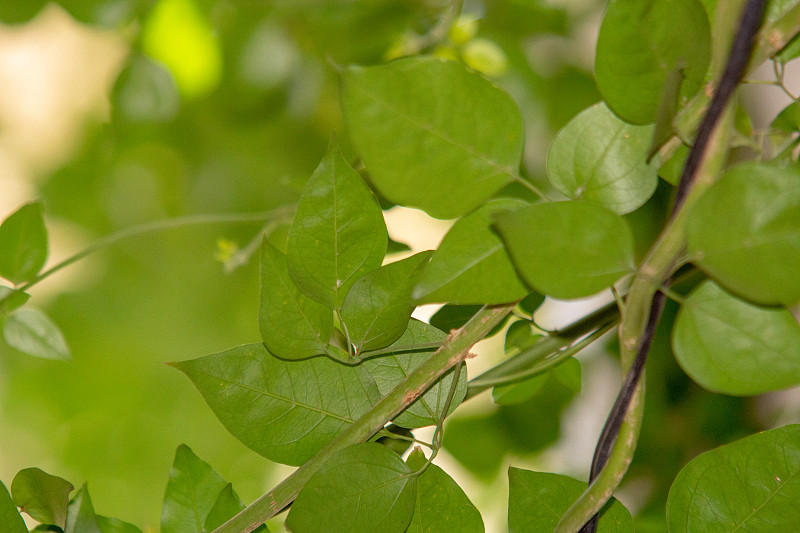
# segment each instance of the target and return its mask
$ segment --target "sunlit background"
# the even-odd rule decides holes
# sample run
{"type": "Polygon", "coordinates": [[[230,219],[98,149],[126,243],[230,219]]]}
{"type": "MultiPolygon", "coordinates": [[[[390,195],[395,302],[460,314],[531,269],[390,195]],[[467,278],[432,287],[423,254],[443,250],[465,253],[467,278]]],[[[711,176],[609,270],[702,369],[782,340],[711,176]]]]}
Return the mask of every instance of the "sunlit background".
{"type": "MultiPolygon", "coordinates": [[[[324,0],[72,0],[54,3],[30,0],[2,0],[0,14],[0,220],[28,200],[43,199],[50,237],[50,265],[114,230],[185,214],[263,211],[295,200],[335,133],[349,149],[339,110],[336,66],[351,63],[374,64],[399,53],[411,38],[433,27],[447,2],[431,0],[369,2],[324,0]]],[[[232,483],[244,501],[255,499],[286,473],[238,443],[218,422],[186,377],[161,363],[198,357],[257,340],[257,264],[253,261],[230,273],[223,272],[218,241],[245,246],[259,231],[260,225],[216,225],[157,232],[100,252],[35,287],[30,305],[46,310],[65,334],[73,355],[70,363],[34,359],[0,343],[0,478],[8,485],[17,471],[33,465],[78,484],[88,482],[96,511],[157,531],[163,492],[176,447],[184,442],[232,483]]],[[[619,372],[610,347],[582,355],[583,378],[581,394],[552,387],[523,405],[498,409],[487,395],[464,405],[446,431],[447,451],[437,461],[460,482],[482,512],[489,531],[505,531],[507,464],[570,474],[585,480],[595,440],[616,392],[619,372]]],[[[599,100],[590,71],[603,1],[465,1],[464,12],[478,21],[473,36],[484,48],[437,49],[484,71],[517,99],[526,121],[525,175],[542,183],[547,146],[554,133],[579,111],[599,100]]],[[[620,497],[642,516],[637,531],[661,531],[658,515],[670,479],[698,451],[800,415],[797,389],[755,400],[706,395],[684,377],[667,351],[651,355],[646,422],[639,454],[649,458],[647,469],[634,467],[620,497]]],[[[451,223],[434,220],[419,211],[395,207],[385,211],[390,234],[416,251],[435,247],[451,223]]],[[[749,86],[745,98],[761,128],[789,101],[774,85],[749,86]]],[[[611,300],[608,294],[572,305],[550,301],[536,317],[545,328],[565,324],[576,312],[611,300]]],[[[469,364],[473,376],[499,358],[498,339],[469,364]]],[[[665,194],[659,194],[633,222],[663,208],[665,194]]],[[[639,224],[637,237],[645,244],[655,229],[639,224]]],[[[425,307],[416,314],[423,319],[436,309],[425,307]]],[[[757,74],[771,80],[770,68],[757,74]]]]}

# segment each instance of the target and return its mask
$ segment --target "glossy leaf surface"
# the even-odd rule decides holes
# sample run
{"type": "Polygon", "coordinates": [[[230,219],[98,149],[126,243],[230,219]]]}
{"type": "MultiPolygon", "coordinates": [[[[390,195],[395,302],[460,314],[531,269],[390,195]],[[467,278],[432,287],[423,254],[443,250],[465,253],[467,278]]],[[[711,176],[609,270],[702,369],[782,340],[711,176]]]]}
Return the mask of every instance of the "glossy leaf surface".
{"type": "Polygon", "coordinates": [[[748,163],[733,167],[710,189],[703,195],[691,210],[687,231],[690,254],[696,263],[716,281],[732,291],[754,302],[765,304],[791,304],[800,300],[800,276],[787,275],[787,267],[800,264],[800,172],[796,167],[780,168],[764,164],[748,163]]]}
{"type": "Polygon", "coordinates": [[[38,522],[56,525],[64,529],[69,501],[69,495],[74,488],[72,484],[61,478],[47,473],[37,468],[26,468],[17,473],[12,482],[11,488],[14,504],[38,522]]]}
{"type": "MultiPolygon", "coordinates": [[[[397,353],[369,358],[362,363],[367,372],[374,378],[381,396],[385,396],[397,386],[417,367],[434,353],[436,348],[411,351],[406,349],[397,353]]],[[[392,420],[398,426],[409,428],[423,427],[435,424],[444,411],[447,397],[451,388],[454,371],[451,369],[419,398],[392,420]]],[[[390,347],[405,348],[421,343],[443,342],[446,335],[436,328],[412,318],[403,335],[390,347]]],[[[464,399],[466,391],[466,368],[462,367],[448,414],[464,399]]]]}
{"type": "Polygon", "coordinates": [[[345,448],[319,469],[305,485],[292,505],[286,522],[287,528],[296,533],[317,533],[322,526],[329,533],[404,533],[414,512],[414,498],[416,479],[407,465],[399,456],[385,447],[374,443],[366,443],[345,448]]]}
{"type": "Polygon", "coordinates": [[[0,481],[0,524],[3,524],[8,533],[28,533],[28,530],[22,517],[18,511],[7,489],[4,484],[0,481]]]}
{"type": "Polygon", "coordinates": [[[800,521],[800,508],[797,504],[800,499],[800,425],[790,425],[756,434],[705,453],[692,460],[677,476],[670,490],[666,510],[670,533],[687,533],[696,531],[731,532],[738,531],[759,532],[792,531],[800,521]]]}
{"type": "Polygon", "coordinates": [[[510,199],[492,200],[474,212],[458,220],[447,233],[429,263],[424,269],[412,295],[418,303],[447,302],[455,304],[496,304],[516,301],[531,292],[520,279],[500,238],[492,229],[493,216],[498,213],[518,209],[529,204],[520,200],[510,199]]]}
{"type": "Polygon", "coordinates": [[[539,292],[557,298],[568,299],[588,296],[609,287],[621,277],[633,269],[633,236],[628,223],[620,216],[602,207],[584,202],[570,201],[537,204],[509,213],[501,213],[496,217],[497,225],[517,268],[528,283],[539,292]]]}
{"type": "Polygon", "coordinates": [[[333,314],[332,309],[308,297],[297,288],[289,275],[286,257],[269,242],[265,240],[262,244],[260,268],[260,296],[258,322],[262,338],[268,350],[276,356],[288,359],[300,359],[324,353],[333,329],[333,314]]]}
{"type": "Polygon", "coordinates": [[[214,506],[219,494],[227,485],[224,479],[204,461],[198,458],[188,446],[182,444],[177,449],[167,485],[162,509],[161,526],[162,533],[186,533],[193,532],[204,533],[206,518],[214,506]]]}
{"type": "Polygon", "coordinates": [[[349,366],[338,363],[326,357],[317,357],[300,361],[284,361],[273,356],[260,344],[250,344],[193,360],[171,364],[187,375],[194,383],[216,415],[234,436],[256,452],[273,461],[291,465],[299,465],[305,462],[347,426],[366,412],[379,398],[378,390],[372,379],[361,366],[349,366]]]}
{"type": "Polygon", "coordinates": [[[13,213],[0,224],[0,276],[16,284],[33,279],[44,265],[48,252],[47,233],[42,214],[42,204],[37,202],[25,205],[13,213]]]}
{"type": "Polygon", "coordinates": [[[468,71],[460,64],[433,58],[412,58],[372,67],[350,67],[343,72],[343,110],[350,134],[378,190],[393,203],[420,208],[437,218],[455,218],[477,207],[496,191],[516,177],[523,149],[522,119],[515,103],[506,93],[478,74],[468,71]]]}
{"type": "Polygon", "coordinates": [[[755,395],[800,384],[800,326],[788,310],[780,308],[766,308],[753,305],[736,298],[709,281],[697,288],[683,304],[674,326],[672,341],[676,359],[687,374],[698,383],[709,390],[734,395],[755,395]]]}
{"type": "Polygon", "coordinates": [[[559,132],[549,150],[547,158],[547,171],[549,179],[556,189],[571,199],[582,199],[605,207],[619,214],[624,214],[640,208],[654,193],[657,183],[657,166],[655,162],[647,164],[647,151],[653,135],[653,126],[635,126],[622,121],[613,114],[604,103],[599,103],[585,110],[578,115],[559,132]]]}
{"type": "MultiPolygon", "coordinates": [[[[431,463],[417,479],[417,490],[414,514],[407,530],[408,533],[481,533],[485,530],[481,515],[458,484],[443,469],[431,463]]],[[[415,450],[408,456],[407,463],[412,471],[419,470],[427,460],[421,450],[415,450]]]]}
{"type": "Polygon", "coordinates": [[[361,275],[380,266],[387,249],[388,237],[381,210],[374,196],[357,173],[346,162],[336,146],[332,144],[327,153],[305,186],[288,234],[287,255],[290,275],[300,290],[310,297],[332,308],[340,308],[349,289],[361,275]]]}
{"type": "Polygon", "coordinates": [[[430,257],[430,252],[423,252],[403,260],[383,266],[366,274],[357,280],[348,293],[341,311],[342,319],[346,325],[351,342],[355,347],[357,352],[385,347],[399,338],[405,330],[415,306],[411,302],[411,292],[418,279],[420,269],[426,264],[430,257]]]}
{"type": "Polygon", "coordinates": [[[35,309],[26,308],[18,310],[6,318],[3,327],[3,334],[6,341],[9,345],[22,352],[33,356],[47,359],[70,360],[70,351],[60,330],[47,316],[35,309]]]}
{"type": "MultiPolygon", "coordinates": [[[[509,500],[508,523],[510,533],[526,533],[536,531],[553,531],[564,513],[585,490],[588,484],[569,477],[556,474],[531,471],[510,467],[508,472],[509,482],[509,500]]],[[[630,513],[619,501],[613,499],[601,511],[597,529],[597,533],[633,533],[634,525],[630,513]]]]}
{"type": "Polygon", "coordinates": [[[681,92],[682,98],[688,98],[695,94],[702,84],[709,64],[711,51],[709,22],[702,4],[696,0],[613,0],[608,6],[598,36],[595,64],[595,72],[598,88],[611,109],[625,121],[635,124],[645,124],[655,122],[663,87],[670,73],[681,59],[685,62],[681,92]]]}

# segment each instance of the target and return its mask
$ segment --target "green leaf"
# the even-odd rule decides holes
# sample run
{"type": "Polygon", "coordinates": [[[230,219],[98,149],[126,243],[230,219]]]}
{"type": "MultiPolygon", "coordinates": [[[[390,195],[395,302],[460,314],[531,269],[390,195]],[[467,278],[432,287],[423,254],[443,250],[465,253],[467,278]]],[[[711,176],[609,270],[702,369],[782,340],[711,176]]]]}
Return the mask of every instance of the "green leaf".
{"type": "MultiPolygon", "coordinates": [[[[375,381],[381,396],[385,396],[397,386],[415,369],[432,355],[437,348],[410,351],[408,347],[422,343],[443,342],[446,336],[443,332],[434,327],[412,318],[404,334],[388,348],[406,348],[400,352],[365,360],[362,365],[375,381]]],[[[454,371],[452,368],[419,398],[392,420],[396,425],[409,428],[423,427],[435,424],[444,410],[446,401],[452,382],[454,371]]],[[[466,370],[463,365],[448,414],[462,401],[466,393],[467,378],[466,370]]]]}
{"type": "Polygon", "coordinates": [[[537,342],[542,336],[534,327],[533,323],[526,320],[517,320],[510,325],[506,332],[504,345],[504,349],[507,353],[513,350],[521,351],[537,342]]]}
{"type": "Polygon", "coordinates": [[[386,253],[388,237],[381,210],[374,196],[360,177],[344,159],[335,144],[331,144],[327,153],[307,183],[301,197],[288,235],[287,254],[289,271],[298,288],[311,298],[332,308],[340,308],[349,289],[360,276],[379,267],[386,253]]]}
{"type": "Polygon", "coordinates": [[[678,186],[689,152],[689,148],[682,144],[676,149],[674,154],[659,168],[659,176],[668,183],[674,186],[678,186]]]}
{"type": "Polygon", "coordinates": [[[542,373],[531,378],[515,383],[494,386],[492,390],[492,398],[495,404],[500,405],[516,405],[524,402],[536,395],[542,388],[548,379],[548,373],[542,373]]]}
{"type": "Polygon", "coordinates": [[[66,520],[66,525],[64,529],[64,533],[103,533],[98,523],[88,491],[86,484],[84,484],[70,503],[68,509],[66,520]]]}
{"type": "Polygon", "coordinates": [[[348,293],[341,311],[341,318],[347,328],[350,340],[359,355],[362,351],[385,347],[399,338],[404,331],[415,306],[411,302],[411,291],[417,281],[420,270],[430,258],[430,252],[422,252],[408,258],[384,266],[366,274],[357,280],[348,293]]]}
{"type": "Polygon", "coordinates": [[[550,370],[551,374],[562,384],[570,390],[576,393],[581,392],[582,382],[582,370],[580,362],[574,358],[568,358],[550,370]]]}
{"type": "Polygon", "coordinates": [[[367,443],[347,447],[320,468],[305,485],[292,505],[286,521],[287,528],[296,533],[318,533],[322,527],[328,533],[404,533],[414,512],[414,495],[416,487],[416,479],[409,468],[397,454],[378,444],[367,443]]]}
{"type": "Polygon", "coordinates": [[[497,225],[517,268],[528,283],[539,292],[557,298],[568,299],[589,296],[611,286],[622,276],[632,271],[634,267],[633,253],[634,245],[632,232],[627,222],[620,216],[600,206],[578,201],[536,204],[510,213],[501,213],[496,217],[497,225]]]}
{"type": "Polygon", "coordinates": [[[766,164],[748,163],[733,167],[699,199],[689,214],[687,232],[689,251],[693,260],[716,281],[731,291],[757,303],[766,304],[791,304],[800,300],[800,276],[786,274],[800,263],[800,170],[796,167],[780,168],[766,164]]]}
{"type": "Polygon", "coordinates": [[[188,446],[181,444],[177,449],[167,485],[162,508],[161,525],[162,533],[187,533],[192,532],[205,533],[206,518],[214,506],[219,494],[227,485],[224,479],[206,462],[198,458],[188,446]]]}
{"type": "Polygon", "coordinates": [[[619,214],[626,214],[639,208],[654,194],[657,184],[657,164],[647,164],[648,148],[653,135],[653,126],[634,126],[622,121],[613,114],[605,104],[600,103],[592,106],[580,113],[558,133],[549,150],[547,158],[547,176],[556,189],[571,199],[583,199],[603,206],[619,214]]]}
{"type": "Polygon", "coordinates": [[[38,522],[56,525],[64,529],[66,520],[69,495],[75,487],[63,478],[51,475],[37,468],[27,468],[18,472],[12,481],[11,488],[14,504],[38,522]]]}
{"type": "Polygon", "coordinates": [[[19,309],[5,319],[3,330],[4,337],[7,343],[14,348],[29,355],[46,359],[65,360],[70,360],[70,351],[60,330],[46,315],[34,309],[19,309]]]}
{"type": "MultiPolygon", "coordinates": [[[[481,515],[458,484],[443,469],[431,463],[417,479],[417,491],[414,514],[407,530],[408,533],[481,533],[485,531],[481,515]]],[[[421,450],[417,449],[408,456],[407,463],[412,472],[420,469],[427,461],[421,450]]]]}
{"type": "Polygon", "coordinates": [[[548,371],[534,376],[528,379],[518,382],[495,386],[492,390],[493,402],[498,405],[515,405],[527,401],[541,391],[551,376],[571,391],[578,393],[581,389],[581,367],[579,361],[573,358],[569,358],[548,371]]]}
{"type": "MultiPolygon", "coordinates": [[[[205,520],[205,531],[211,532],[223,524],[228,520],[245,508],[245,506],[232,488],[232,484],[228,483],[220,492],[205,520]]],[[[256,532],[268,532],[266,525],[263,524],[254,530],[256,532]]]]}
{"type": "MultiPolygon", "coordinates": [[[[481,305],[455,305],[447,304],[442,307],[430,317],[429,323],[441,331],[450,332],[455,329],[458,329],[465,325],[482,307],[481,305]]],[[[496,326],[487,334],[487,338],[493,336],[502,331],[509,317],[507,317],[496,326]]]]}
{"type": "Polygon", "coordinates": [[[23,519],[12,500],[7,489],[4,484],[0,481],[0,522],[8,533],[28,533],[28,530],[23,519]]]}
{"type": "Polygon", "coordinates": [[[770,127],[773,129],[779,129],[788,132],[795,132],[800,131],[800,102],[795,101],[784,108],[776,117],[772,122],[770,127]]]}
{"type": "Polygon", "coordinates": [[[44,223],[42,212],[42,203],[34,202],[23,206],[4,220],[0,226],[0,276],[16,284],[33,279],[44,265],[48,254],[47,233],[44,223]]]}
{"type": "Polygon", "coordinates": [[[28,293],[17,291],[9,287],[4,286],[0,286],[0,316],[9,314],[24,305],[30,297],[28,293]]]}
{"type": "Polygon", "coordinates": [[[329,342],[333,327],[333,314],[331,309],[309,298],[296,287],[289,274],[286,257],[266,240],[262,243],[260,277],[259,326],[262,338],[268,350],[276,356],[288,359],[304,358],[325,353],[325,347],[329,342]]]}
{"type": "Polygon", "coordinates": [[[527,295],[530,291],[519,278],[501,240],[491,228],[495,213],[516,210],[529,204],[523,201],[514,199],[494,199],[474,212],[458,220],[447,233],[429,263],[424,269],[412,296],[418,303],[447,302],[458,304],[496,304],[515,301],[527,295]]]}
{"type": "Polygon", "coordinates": [[[428,57],[416,57],[372,67],[350,67],[343,72],[342,105],[349,132],[378,190],[393,203],[421,208],[436,218],[456,218],[479,206],[503,186],[516,178],[523,148],[523,127],[521,115],[515,103],[506,93],[478,74],[468,71],[461,64],[428,57]]]}
{"type": "MultiPolygon", "coordinates": [[[[509,485],[509,500],[508,519],[509,533],[521,533],[553,531],[564,513],[585,490],[588,484],[566,476],[550,473],[536,472],[510,467],[508,471],[509,485]]],[[[620,502],[612,498],[611,502],[601,510],[597,529],[597,533],[634,533],[634,524],[631,515],[620,502]]]]}
{"type": "Polygon", "coordinates": [[[684,100],[694,95],[702,85],[709,64],[711,51],[709,22],[702,4],[696,0],[612,0],[608,6],[598,36],[595,64],[595,72],[598,88],[612,110],[625,121],[636,124],[647,124],[655,121],[665,82],[680,60],[684,61],[684,79],[680,93],[684,100]]]}
{"type": "Polygon", "coordinates": [[[678,363],[695,382],[712,391],[734,395],[755,395],[800,384],[800,326],[786,309],[758,307],[731,296],[709,280],[697,288],[683,304],[676,320],[672,336],[673,349],[678,363]]]}
{"type": "Polygon", "coordinates": [[[340,364],[326,357],[319,357],[298,361],[284,361],[273,356],[260,344],[250,344],[193,360],[170,364],[186,374],[193,382],[222,423],[236,438],[261,455],[273,461],[291,465],[300,465],[309,459],[335,436],[365,413],[380,397],[375,383],[362,367],[340,364]]]}
{"type": "Polygon", "coordinates": [[[710,532],[728,532],[741,531],[770,533],[780,531],[793,531],[800,522],[800,458],[800,425],[790,425],[756,434],[697,456],[677,476],[670,490],[666,506],[666,512],[670,533],[705,531],[710,532]]]}
{"type": "Polygon", "coordinates": [[[527,314],[532,317],[535,312],[542,304],[544,302],[545,296],[535,292],[530,294],[521,300],[519,304],[520,309],[527,314]]]}
{"type": "Polygon", "coordinates": [[[131,524],[118,519],[101,516],[96,516],[97,523],[102,533],[142,533],[142,531],[137,527],[131,524]]]}
{"type": "Polygon", "coordinates": [[[431,318],[429,323],[440,330],[447,332],[460,328],[469,321],[472,316],[481,309],[482,305],[449,305],[442,306],[431,318]]]}

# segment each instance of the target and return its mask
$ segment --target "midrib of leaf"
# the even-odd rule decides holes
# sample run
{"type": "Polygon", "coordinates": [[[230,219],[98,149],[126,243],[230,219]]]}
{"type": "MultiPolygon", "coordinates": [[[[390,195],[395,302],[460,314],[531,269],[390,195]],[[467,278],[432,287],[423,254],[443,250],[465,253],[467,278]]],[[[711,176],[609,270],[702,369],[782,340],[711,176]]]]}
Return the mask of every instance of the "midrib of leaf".
{"type": "Polygon", "coordinates": [[[197,498],[195,490],[195,481],[194,476],[190,469],[188,463],[188,461],[185,456],[183,460],[186,472],[189,473],[190,483],[190,491],[192,500],[193,514],[194,514],[198,531],[203,531],[204,524],[201,523],[201,519],[199,515],[199,511],[197,502],[197,498]]]}
{"type": "MultiPolygon", "coordinates": [[[[303,408],[349,423],[353,423],[354,419],[345,417],[332,413],[326,411],[320,408],[298,402],[294,399],[290,400],[285,397],[277,395],[268,391],[263,391],[232,380],[203,371],[195,370],[194,372],[208,376],[233,385],[236,385],[242,388],[270,398],[283,401],[297,407],[303,408]]],[[[349,411],[349,403],[347,403],[349,411]]]]}
{"type": "Polygon", "coordinates": [[[429,294],[444,287],[447,284],[455,280],[480,263],[490,257],[503,248],[503,243],[496,244],[488,249],[487,249],[485,253],[475,257],[473,261],[466,263],[463,269],[454,270],[453,275],[447,278],[445,278],[444,283],[440,284],[437,288],[429,292],[429,294]]]}
{"type": "MultiPolygon", "coordinates": [[[[404,119],[412,125],[422,130],[434,135],[471,156],[481,160],[499,172],[506,175],[512,180],[517,177],[513,170],[504,166],[469,147],[458,142],[444,133],[427,126],[414,118],[404,113],[397,108],[377,97],[363,88],[358,83],[353,83],[353,87],[359,90],[374,102],[380,105],[404,119]]],[[[492,177],[488,175],[478,180],[478,183],[492,177]]]]}
{"type": "Polygon", "coordinates": [[[757,507],[758,508],[752,510],[750,514],[745,517],[742,522],[737,525],[730,533],[732,533],[738,530],[746,524],[748,520],[752,517],[766,505],[781,489],[798,475],[798,471],[795,471],[786,481],[781,483],[776,489],[772,491],[762,504],[757,507]]]}
{"type": "MultiPolygon", "coordinates": [[[[617,128],[612,137],[608,141],[604,147],[602,152],[595,165],[593,165],[589,176],[582,184],[582,188],[586,191],[586,186],[596,175],[600,167],[607,157],[614,143],[622,133],[624,126],[622,125],[617,125],[617,128]]],[[[576,176],[578,176],[577,168],[577,157],[573,168],[576,176]]],[[[600,189],[598,187],[594,190],[600,189]]]]}

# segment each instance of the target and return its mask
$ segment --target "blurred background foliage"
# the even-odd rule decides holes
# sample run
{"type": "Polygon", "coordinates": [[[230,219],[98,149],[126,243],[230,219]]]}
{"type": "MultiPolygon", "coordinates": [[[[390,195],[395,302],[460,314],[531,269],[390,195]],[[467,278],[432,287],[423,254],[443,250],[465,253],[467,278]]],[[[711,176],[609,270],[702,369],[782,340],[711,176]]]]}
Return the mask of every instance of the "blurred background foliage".
{"type": "MultiPolygon", "coordinates": [[[[0,96],[0,214],[2,218],[28,199],[43,199],[55,261],[108,233],[150,221],[189,214],[263,211],[295,201],[334,132],[348,143],[339,112],[337,65],[372,64],[414,51],[415,40],[433,30],[450,3],[443,0],[88,0],[3,0],[0,4],[0,75],[6,96],[0,96]]],[[[257,340],[257,265],[253,262],[226,274],[217,258],[235,243],[242,247],[259,232],[259,224],[175,229],[143,237],[100,252],[34,290],[31,305],[45,309],[65,333],[73,354],[72,362],[39,361],[0,344],[0,477],[8,484],[17,470],[34,465],[79,484],[88,481],[97,511],[155,530],[174,448],[184,442],[232,483],[246,502],[258,496],[284,474],[229,436],[184,376],[161,364],[211,353],[257,340]]],[[[467,0],[459,26],[428,51],[453,58],[484,71],[516,98],[526,121],[525,175],[542,184],[546,149],[555,132],[582,109],[599,100],[591,72],[594,44],[603,1],[467,0]]],[[[514,406],[493,407],[488,394],[465,407],[448,425],[444,442],[472,499],[492,516],[509,461],[586,478],[593,445],[617,387],[610,350],[583,358],[583,393],[551,378],[532,399],[514,406]]],[[[786,405],[706,394],[686,379],[670,355],[667,320],[648,367],[647,411],[641,444],[623,498],[640,513],[638,531],[662,531],[666,490],[680,467],[698,452],[775,424],[786,405]]],[[[646,245],[664,212],[665,194],[659,194],[635,216],[640,241],[646,245]]],[[[486,517],[487,523],[503,524],[504,517],[486,517]]],[[[511,186],[504,193],[525,194],[511,186]]]]}

